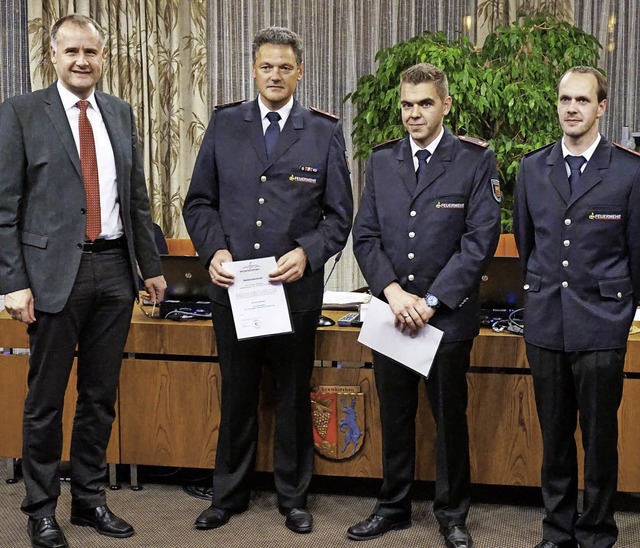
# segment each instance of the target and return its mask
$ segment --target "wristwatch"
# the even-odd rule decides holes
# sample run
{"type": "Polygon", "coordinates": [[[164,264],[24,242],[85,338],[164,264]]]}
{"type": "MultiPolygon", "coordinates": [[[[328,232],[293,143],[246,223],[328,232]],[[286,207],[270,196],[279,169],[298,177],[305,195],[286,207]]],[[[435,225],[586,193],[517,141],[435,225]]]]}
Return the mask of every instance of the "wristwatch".
{"type": "Polygon", "coordinates": [[[425,299],[427,306],[434,309],[438,309],[440,305],[440,302],[438,298],[430,293],[426,293],[425,299]]]}

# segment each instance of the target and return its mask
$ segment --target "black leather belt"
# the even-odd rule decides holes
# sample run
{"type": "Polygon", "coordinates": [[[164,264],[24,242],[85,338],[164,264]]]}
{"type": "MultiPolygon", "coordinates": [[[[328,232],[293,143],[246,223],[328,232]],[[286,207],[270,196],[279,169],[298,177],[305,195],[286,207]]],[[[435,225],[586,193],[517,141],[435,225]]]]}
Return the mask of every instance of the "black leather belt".
{"type": "Polygon", "coordinates": [[[85,241],[82,248],[83,253],[98,253],[114,249],[119,249],[125,247],[125,239],[123,235],[122,237],[115,239],[110,240],[102,239],[98,239],[92,242],[90,241],[85,241]]]}

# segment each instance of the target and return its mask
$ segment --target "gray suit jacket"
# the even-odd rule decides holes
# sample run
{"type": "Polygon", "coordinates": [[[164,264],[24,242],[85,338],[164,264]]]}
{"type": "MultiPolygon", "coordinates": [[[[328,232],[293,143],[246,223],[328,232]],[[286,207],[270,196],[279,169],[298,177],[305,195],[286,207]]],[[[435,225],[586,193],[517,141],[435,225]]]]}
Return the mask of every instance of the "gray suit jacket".
{"type": "MultiPolygon", "coordinates": [[[[79,268],[86,226],[86,201],[79,156],[55,83],[49,88],[9,99],[0,105],[0,295],[31,287],[37,311],[58,313],[67,302],[79,268]]],[[[119,205],[131,264],[131,283],[137,294],[136,259],[144,278],[160,275],[161,269],[154,241],[148,199],[132,109],[127,103],[113,96],[96,91],[96,98],[107,129],[115,157],[119,205]]]]}

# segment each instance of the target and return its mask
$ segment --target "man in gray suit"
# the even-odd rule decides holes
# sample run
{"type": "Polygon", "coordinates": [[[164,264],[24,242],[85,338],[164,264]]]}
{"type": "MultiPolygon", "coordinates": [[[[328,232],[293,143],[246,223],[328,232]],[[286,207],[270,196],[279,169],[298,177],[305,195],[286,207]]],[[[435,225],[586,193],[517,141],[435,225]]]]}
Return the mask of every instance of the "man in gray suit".
{"type": "Polygon", "coordinates": [[[521,160],[514,211],[514,232],[525,275],[525,335],[527,360],[530,364],[543,443],[542,492],[546,512],[543,522],[543,539],[535,548],[609,548],[615,545],[619,532],[613,515],[618,472],[618,430],[617,413],[622,397],[627,338],[640,296],[640,155],[610,142],[599,134],[599,123],[607,108],[606,78],[594,67],[573,67],[559,80],[557,110],[563,138],[529,154],[521,160]],[[582,512],[578,512],[578,468],[575,436],[578,414],[584,450],[584,500],[582,512]]]}
{"type": "Polygon", "coordinates": [[[78,396],[71,443],[71,524],[94,527],[99,534],[125,538],[135,533],[131,526],[108,509],[102,484],[106,473],[106,449],[111,433],[121,360],[137,289],[137,267],[141,270],[151,300],[161,300],[166,286],[156,250],[136,130],[130,106],[123,101],[95,90],[105,59],[105,34],[93,19],[72,14],[57,21],[52,28],[50,54],[59,80],[47,89],[6,100],[0,108],[0,293],[5,293],[5,307],[14,319],[27,324],[30,343],[29,391],[25,402],[22,456],[26,495],[21,509],[29,516],[28,531],[33,547],[58,548],[69,546],[54,516],[59,488],[59,467],[62,445],[62,412],[64,396],[77,345],[78,396]]]}

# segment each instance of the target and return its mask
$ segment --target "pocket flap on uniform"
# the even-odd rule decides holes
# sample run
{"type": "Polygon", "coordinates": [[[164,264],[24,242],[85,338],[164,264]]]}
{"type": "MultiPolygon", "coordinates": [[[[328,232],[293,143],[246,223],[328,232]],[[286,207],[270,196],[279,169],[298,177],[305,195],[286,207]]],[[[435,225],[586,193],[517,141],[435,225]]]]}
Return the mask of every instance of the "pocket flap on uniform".
{"type": "Polygon", "coordinates": [[[526,275],[524,284],[523,289],[528,292],[536,292],[540,290],[541,281],[542,277],[536,273],[527,272],[526,275]]]}
{"type": "Polygon", "coordinates": [[[48,240],[48,236],[31,233],[22,231],[21,236],[21,241],[23,244],[32,246],[44,249],[47,247],[48,240]]]}
{"type": "Polygon", "coordinates": [[[619,300],[629,296],[633,293],[633,289],[630,277],[622,277],[618,278],[601,280],[598,283],[601,297],[619,300]]]}

